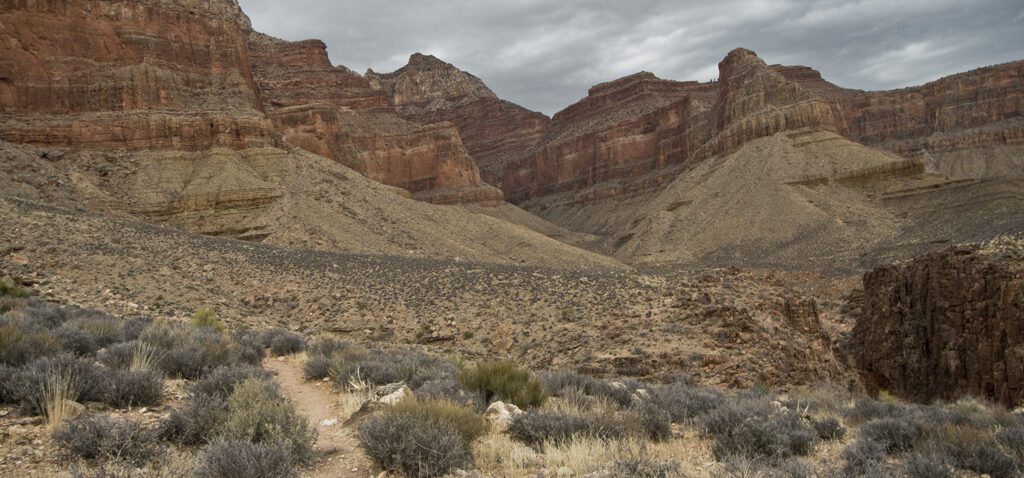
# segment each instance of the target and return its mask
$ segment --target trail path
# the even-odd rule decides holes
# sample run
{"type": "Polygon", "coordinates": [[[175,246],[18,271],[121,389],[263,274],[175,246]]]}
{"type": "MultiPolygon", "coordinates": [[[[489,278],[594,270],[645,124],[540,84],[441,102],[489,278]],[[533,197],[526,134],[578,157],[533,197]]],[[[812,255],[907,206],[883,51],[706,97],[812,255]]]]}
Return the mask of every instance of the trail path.
{"type": "Polygon", "coordinates": [[[317,459],[314,465],[303,471],[302,476],[309,478],[358,478],[377,477],[373,463],[360,450],[355,429],[342,426],[348,416],[342,416],[341,408],[338,403],[338,395],[332,389],[329,383],[315,382],[307,382],[303,376],[301,359],[297,356],[291,356],[280,360],[276,358],[267,359],[264,363],[265,368],[276,372],[276,380],[285,396],[294,401],[299,411],[308,417],[311,424],[320,433],[316,443],[317,459]],[[329,426],[323,425],[324,420],[337,420],[336,424],[329,426]]]}

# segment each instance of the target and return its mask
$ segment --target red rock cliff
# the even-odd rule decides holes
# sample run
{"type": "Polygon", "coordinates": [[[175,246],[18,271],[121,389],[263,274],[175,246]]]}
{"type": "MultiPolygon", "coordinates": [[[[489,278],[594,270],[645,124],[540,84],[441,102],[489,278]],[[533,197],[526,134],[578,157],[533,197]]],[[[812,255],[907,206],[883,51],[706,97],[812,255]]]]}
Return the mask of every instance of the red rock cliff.
{"type": "Polygon", "coordinates": [[[407,65],[393,73],[379,74],[368,70],[367,76],[374,88],[386,93],[392,100],[403,118],[422,123],[449,121],[457,127],[467,149],[478,165],[485,180],[497,185],[505,165],[538,143],[547,130],[550,120],[547,116],[500,99],[478,78],[432,56],[417,53],[411,56],[407,65]]]}
{"type": "Polygon", "coordinates": [[[493,203],[502,201],[501,191],[481,181],[479,170],[463,144],[457,128],[448,123],[420,124],[404,120],[398,116],[386,93],[371,88],[367,79],[343,67],[335,67],[330,64],[324,43],[317,41],[289,42],[254,33],[248,43],[253,63],[253,71],[263,104],[275,127],[289,143],[340,162],[380,182],[409,190],[416,198],[435,203],[493,203]]]}
{"type": "Polygon", "coordinates": [[[926,402],[939,398],[954,399],[964,395],[980,396],[1012,406],[1024,403],[1024,263],[1020,258],[997,258],[971,247],[959,247],[944,252],[931,254],[903,264],[878,268],[864,275],[865,299],[862,316],[852,331],[851,348],[869,388],[889,390],[899,396],[926,402]]]}
{"type": "Polygon", "coordinates": [[[115,149],[165,149],[198,150],[219,146],[237,149],[274,144],[269,123],[260,111],[251,79],[246,43],[250,23],[234,1],[177,0],[173,1],[95,1],[73,0],[51,1],[0,0],[0,140],[41,145],[115,149]]]}

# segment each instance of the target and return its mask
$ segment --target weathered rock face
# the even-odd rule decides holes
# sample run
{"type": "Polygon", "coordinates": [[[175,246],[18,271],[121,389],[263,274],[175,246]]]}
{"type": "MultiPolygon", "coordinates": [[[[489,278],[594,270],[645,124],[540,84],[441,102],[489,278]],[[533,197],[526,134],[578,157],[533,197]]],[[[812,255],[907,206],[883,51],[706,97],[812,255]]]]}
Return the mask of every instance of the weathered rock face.
{"type": "Polygon", "coordinates": [[[425,124],[448,121],[456,126],[468,151],[476,161],[485,180],[493,184],[498,184],[505,165],[538,143],[547,130],[550,120],[547,116],[500,99],[478,78],[432,56],[417,53],[412,55],[407,65],[393,73],[379,74],[369,70],[366,75],[372,86],[388,95],[403,118],[425,124]]]}
{"type": "Polygon", "coordinates": [[[973,247],[958,247],[943,252],[930,254],[906,263],[876,269],[864,275],[865,298],[863,314],[853,329],[851,347],[867,385],[876,389],[884,389],[913,400],[953,399],[963,395],[981,396],[1009,405],[1024,404],[1024,261],[1020,258],[1002,258],[973,247]]]}
{"type": "Polygon", "coordinates": [[[858,142],[906,155],[920,156],[923,161],[954,178],[1014,175],[1024,174],[1024,118],[1024,62],[1010,63],[956,75],[919,87],[886,92],[868,92],[844,89],[825,81],[817,71],[804,66],[767,65],[750,50],[735,49],[719,64],[720,80],[712,83],[677,82],[658,79],[649,73],[641,73],[593,87],[586,98],[555,115],[549,130],[536,147],[504,163],[500,184],[509,201],[520,203],[533,200],[528,206],[546,206],[588,202],[652,189],[677,175],[681,166],[736,150],[745,143],[785,131],[804,130],[836,132],[858,142]]]}
{"type": "Polygon", "coordinates": [[[269,122],[260,112],[249,70],[249,61],[245,44],[250,24],[235,1],[76,1],[38,2],[4,0],[0,5],[0,140],[40,145],[116,149],[162,149],[199,150],[217,146],[239,149],[275,144],[269,122]]]}
{"type": "Polygon", "coordinates": [[[289,42],[254,33],[248,43],[253,63],[253,71],[263,105],[275,127],[289,143],[340,162],[377,181],[409,190],[417,199],[438,203],[496,203],[502,200],[501,191],[483,182],[475,163],[463,145],[457,129],[449,123],[420,124],[404,120],[396,114],[388,96],[384,92],[371,88],[367,79],[343,67],[335,67],[330,64],[324,43],[317,41],[289,42]]]}

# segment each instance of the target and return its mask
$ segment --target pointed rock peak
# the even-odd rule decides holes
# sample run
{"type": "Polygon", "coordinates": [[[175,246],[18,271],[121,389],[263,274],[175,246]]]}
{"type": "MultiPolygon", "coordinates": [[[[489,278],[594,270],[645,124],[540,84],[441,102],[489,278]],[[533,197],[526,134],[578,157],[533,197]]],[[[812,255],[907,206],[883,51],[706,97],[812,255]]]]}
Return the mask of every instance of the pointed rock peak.
{"type": "Polygon", "coordinates": [[[448,67],[455,68],[452,65],[432,55],[415,52],[410,57],[407,66],[418,67],[448,67]]]}
{"type": "Polygon", "coordinates": [[[763,66],[768,66],[755,52],[744,48],[736,48],[728,53],[724,59],[719,64],[720,76],[724,77],[732,70],[750,65],[763,66]]]}

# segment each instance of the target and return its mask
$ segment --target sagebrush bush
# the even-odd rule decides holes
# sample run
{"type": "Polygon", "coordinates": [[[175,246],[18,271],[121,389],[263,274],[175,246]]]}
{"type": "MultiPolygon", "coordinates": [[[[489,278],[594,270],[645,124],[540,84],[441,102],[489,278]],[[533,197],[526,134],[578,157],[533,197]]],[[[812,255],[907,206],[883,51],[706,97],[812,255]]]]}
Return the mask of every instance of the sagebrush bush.
{"type": "Polygon", "coordinates": [[[817,435],[796,413],[778,411],[768,415],[754,415],[723,432],[715,435],[715,442],[712,449],[715,457],[721,460],[734,456],[754,458],[763,458],[773,461],[783,460],[795,455],[800,456],[806,455],[810,452],[817,435]]]}
{"type": "Polygon", "coordinates": [[[859,439],[843,449],[842,455],[844,462],[841,472],[843,477],[852,478],[868,477],[873,478],[881,478],[889,475],[885,473],[884,463],[886,456],[885,446],[873,440],[859,439]]]}
{"type": "Polygon", "coordinates": [[[285,331],[272,339],[270,343],[270,347],[271,353],[275,356],[281,356],[294,354],[303,351],[306,346],[306,341],[299,335],[292,332],[285,331]]]}
{"type": "Polygon", "coordinates": [[[607,475],[608,478],[674,478],[680,476],[679,470],[680,464],[675,461],[661,461],[645,456],[639,456],[637,457],[623,457],[616,460],[613,464],[607,475]]]}
{"type": "Polygon", "coordinates": [[[146,370],[122,370],[109,371],[105,381],[103,393],[103,402],[115,407],[134,406],[151,406],[161,404],[163,399],[164,383],[163,377],[154,371],[146,370]]]}
{"type": "Polygon", "coordinates": [[[161,435],[167,439],[186,445],[197,445],[209,442],[221,427],[227,417],[228,407],[226,398],[202,394],[190,394],[185,400],[181,407],[175,408],[161,426],[161,435]]]}
{"type": "Polygon", "coordinates": [[[854,406],[844,410],[843,415],[847,422],[854,425],[859,425],[873,420],[885,418],[897,418],[909,414],[907,407],[898,403],[877,401],[869,398],[861,398],[854,403],[854,406]]]}
{"type": "Polygon", "coordinates": [[[190,394],[203,394],[225,399],[230,396],[238,385],[251,379],[262,381],[270,381],[271,376],[266,370],[248,365],[228,365],[216,368],[202,378],[187,385],[187,389],[190,394]]]}
{"type": "Polygon", "coordinates": [[[65,326],[60,327],[53,331],[54,336],[60,344],[61,349],[79,356],[86,356],[95,354],[100,347],[92,335],[82,329],[74,327],[67,327],[65,323],[65,326]]]}
{"type": "Polygon", "coordinates": [[[1016,456],[1017,460],[1024,464],[1024,421],[1020,425],[1014,426],[1000,431],[996,436],[997,440],[1009,451],[1016,456]]]}
{"type": "Polygon", "coordinates": [[[873,420],[864,424],[860,429],[860,435],[861,439],[878,443],[890,454],[910,451],[924,435],[924,429],[917,421],[909,417],[900,418],[882,418],[873,420]]]}
{"type": "Polygon", "coordinates": [[[718,406],[698,416],[697,424],[704,434],[711,437],[725,434],[734,429],[751,417],[767,417],[778,411],[770,402],[763,398],[737,397],[729,398],[723,397],[718,406]]]}
{"type": "Polygon", "coordinates": [[[266,351],[262,344],[259,333],[251,330],[239,330],[232,335],[237,347],[239,363],[254,365],[258,366],[266,356],[266,351]]]}
{"type": "Polygon", "coordinates": [[[988,475],[994,478],[1010,478],[1016,476],[1018,469],[1018,464],[1016,458],[1009,455],[1001,449],[999,442],[991,431],[964,426],[956,426],[947,424],[932,432],[935,446],[945,452],[956,467],[988,475]]]}
{"type": "Polygon", "coordinates": [[[347,353],[334,355],[335,364],[331,374],[334,378],[337,386],[344,387],[355,377],[374,385],[383,385],[405,381],[411,388],[416,389],[425,382],[453,376],[455,372],[455,366],[445,359],[416,351],[406,351],[396,350],[388,351],[372,350],[364,352],[354,350],[347,353]]]}
{"type": "Polygon", "coordinates": [[[594,433],[594,424],[592,420],[582,416],[552,411],[530,411],[514,417],[506,432],[511,437],[516,440],[532,446],[539,447],[545,443],[562,444],[577,436],[588,436],[594,433]]]}
{"type": "Polygon", "coordinates": [[[547,398],[547,393],[542,383],[526,369],[518,367],[513,363],[508,361],[499,362],[481,362],[472,367],[463,370],[459,377],[461,383],[467,390],[480,392],[488,403],[498,400],[512,403],[522,408],[538,407],[544,403],[547,398]]]}
{"type": "Polygon", "coordinates": [[[185,335],[186,341],[165,349],[157,365],[160,370],[172,377],[190,379],[194,380],[202,377],[206,373],[218,367],[238,362],[238,356],[233,341],[225,335],[205,327],[199,327],[185,335]]]}
{"type": "Polygon", "coordinates": [[[590,396],[608,398],[622,407],[628,406],[632,403],[633,395],[637,388],[643,388],[640,384],[628,381],[611,382],[590,377],[573,371],[560,370],[556,371],[540,372],[537,376],[549,393],[556,396],[561,396],[578,391],[590,396]]]}
{"type": "Polygon", "coordinates": [[[445,475],[458,468],[465,468],[472,462],[472,454],[458,430],[446,423],[428,420],[409,414],[382,414],[367,418],[361,425],[358,433],[360,444],[370,458],[381,468],[390,472],[414,478],[431,478],[445,475]]]}
{"type": "Polygon", "coordinates": [[[321,380],[329,376],[335,364],[331,358],[324,355],[310,355],[303,366],[304,377],[308,380],[321,380]]]}
{"type": "Polygon", "coordinates": [[[200,454],[195,476],[202,478],[286,478],[299,476],[290,444],[278,442],[265,442],[255,443],[244,440],[234,440],[218,439],[206,446],[200,454]]]}
{"type": "Polygon", "coordinates": [[[294,404],[281,397],[277,389],[273,384],[255,379],[249,379],[235,387],[228,399],[228,411],[219,434],[227,439],[240,440],[247,440],[254,443],[277,443],[287,445],[297,463],[306,463],[312,456],[313,445],[316,439],[316,431],[310,428],[308,420],[296,411],[294,404]]]}
{"type": "Polygon", "coordinates": [[[670,414],[653,403],[643,403],[635,406],[630,412],[631,421],[637,425],[645,438],[655,441],[663,441],[672,437],[671,420],[670,414]]]}
{"type": "Polygon", "coordinates": [[[86,402],[90,401],[103,402],[105,398],[105,390],[106,382],[103,369],[88,360],[69,355],[61,355],[36,360],[19,370],[10,391],[26,413],[44,414],[47,391],[54,376],[58,376],[67,382],[66,386],[75,391],[75,401],[86,402]]]}
{"type": "Polygon", "coordinates": [[[148,316],[138,316],[124,319],[121,324],[121,334],[124,341],[129,342],[138,340],[143,331],[153,323],[154,319],[148,316]]]}
{"type": "Polygon", "coordinates": [[[478,392],[470,392],[463,389],[460,382],[454,378],[444,378],[427,381],[418,388],[414,390],[416,396],[423,400],[445,400],[457,403],[475,410],[482,413],[487,408],[487,404],[482,394],[478,392]]]}
{"type": "Polygon", "coordinates": [[[904,471],[908,478],[953,478],[953,470],[945,456],[933,453],[913,453],[906,456],[903,463],[904,471]]]}
{"type": "Polygon", "coordinates": [[[137,342],[124,342],[111,345],[99,351],[96,357],[99,362],[110,369],[127,369],[131,367],[136,348],[137,342]]]}
{"type": "Polygon", "coordinates": [[[143,464],[157,456],[161,450],[158,436],[152,429],[131,420],[89,415],[83,415],[67,421],[54,433],[53,438],[58,445],[75,455],[87,459],[122,460],[138,464],[143,464]]]}
{"type": "Polygon", "coordinates": [[[61,352],[61,343],[50,330],[37,326],[33,327],[20,321],[0,321],[0,364],[19,366],[41,358],[57,355],[61,352]]]}
{"type": "Polygon", "coordinates": [[[12,285],[0,280],[0,296],[10,297],[17,298],[24,298],[32,296],[29,291],[23,288],[12,285]]]}
{"type": "Polygon", "coordinates": [[[122,332],[122,321],[106,314],[94,311],[77,311],[72,313],[68,320],[61,325],[60,329],[72,329],[80,331],[88,335],[97,348],[101,348],[124,340],[122,332]]]}
{"type": "Polygon", "coordinates": [[[467,446],[480,437],[487,433],[489,426],[488,421],[471,409],[451,402],[436,400],[430,401],[416,399],[418,400],[404,400],[386,409],[382,414],[389,415],[409,415],[426,422],[447,424],[458,432],[467,446]]]}
{"type": "Polygon", "coordinates": [[[836,417],[829,416],[813,420],[812,424],[818,436],[821,440],[841,440],[846,434],[847,430],[836,417]]]}
{"type": "Polygon", "coordinates": [[[682,423],[692,423],[696,418],[706,414],[718,407],[723,401],[723,394],[711,388],[692,385],[684,382],[677,382],[657,387],[651,391],[652,401],[670,414],[673,422],[682,423]]]}

